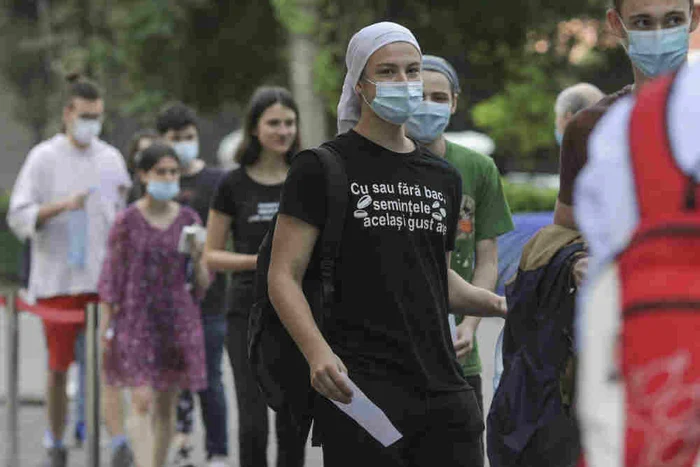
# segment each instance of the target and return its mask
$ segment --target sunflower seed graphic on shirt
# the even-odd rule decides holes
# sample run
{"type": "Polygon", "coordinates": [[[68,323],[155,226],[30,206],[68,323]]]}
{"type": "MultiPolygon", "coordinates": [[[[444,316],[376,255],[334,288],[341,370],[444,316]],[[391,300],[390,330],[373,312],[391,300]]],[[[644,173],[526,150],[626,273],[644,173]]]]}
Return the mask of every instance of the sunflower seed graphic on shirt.
{"type": "Polygon", "coordinates": [[[372,202],[372,198],[368,195],[363,195],[359,200],[357,204],[357,209],[363,210],[369,206],[372,202]]]}
{"type": "Polygon", "coordinates": [[[442,221],[443,220],[443,216],[438,212],[433,212],[432,215],[433,218],[438,221],[442,221]]]}

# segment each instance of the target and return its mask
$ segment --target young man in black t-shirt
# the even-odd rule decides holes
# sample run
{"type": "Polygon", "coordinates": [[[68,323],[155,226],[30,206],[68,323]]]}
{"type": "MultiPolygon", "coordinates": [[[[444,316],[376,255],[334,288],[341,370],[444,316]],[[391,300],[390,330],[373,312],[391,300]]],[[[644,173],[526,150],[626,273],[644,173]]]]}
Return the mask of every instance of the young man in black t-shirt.
{"type": "MultiPolygon", "coordinates": [[[[204,299],[200,305],[202,313],[202,323],[204,331],[208,385],[207,389],[198,394],[202,411],[202,417],[206,432],[206,446],[208,466],[225,466],[228,453],[227,407],[222,377],[222,362],[224,345],[227,332],[225,313],[227,309],[227,280],[225,274],[218,273],[215,277],[204,299]]],[[[205,162],[199,158],[199,135],[195,110],[181,103],[174,103],[165,107],[157,117],[156,128],[160,135],[173,146],[181,163],[180,194],[177,201],[196,210],[205,226],[208,218],[210,204],[219,183],[225,174],[223,170],[206,166],[205,162]]],[[[177,428],[178,438],[175,443],[178,449],[176,465],[191,465],[189,458],[191,447],[188,437],[192,430],[194,402],[191,392],[186,391],[181,394],[177,410],[177,428]]]]}
{"type": "Polygon", "coordinates": [[[441,466],[467,466],[483,461],[479,438],[484,426],[473,390],[465,381],[451,342],[447,310],[460,314],[475,313],[484,316],[504,316],[506,302],[500,297],[470,285],[449,269],[450,252],[453,248],[461,198],[461,177],[454,168],[405,136],[403,125],[422,98],[421,53],[415,38],[407,29],[392,23],[377,23],[355,34],[348,47],[348,77],[339,109],[340,131],[352,128],[329,143],[343,159],[349,181],[349,204],[336,273],[337,301],[320,334],[300,285],[324,223],[327,206],[323,170],[313,155],[301,152],[293,163],[284,188],[274,239],[269,276],[269,295],[279,315],[310,365],[312,386],[321,394],[315,409],[316,432],[323,446],[325,465],[336,467],[364,465],[401,466],[424,466],[433,463],[438,455],[441,466]],[[404,438],[385,448],[328,400],[348,403],[352,397],[347,376],[382,409],[404,438]],[[356,112],[360,121],[352,121],[356,112]]]}

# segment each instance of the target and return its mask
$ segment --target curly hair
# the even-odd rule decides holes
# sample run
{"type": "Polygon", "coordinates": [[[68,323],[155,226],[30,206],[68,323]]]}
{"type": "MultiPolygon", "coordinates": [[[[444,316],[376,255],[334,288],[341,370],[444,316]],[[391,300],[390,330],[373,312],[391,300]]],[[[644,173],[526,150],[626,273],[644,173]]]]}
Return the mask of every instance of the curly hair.
{"type": "Polygon", "coordinates": [[[198,127],[198,119],[197,114],[194,109],[181,102],[174,102],[168,104],[161,110],[156,119],[156,129],[162,136],[170,130],[178,131],[191,125],[198,127]]]}

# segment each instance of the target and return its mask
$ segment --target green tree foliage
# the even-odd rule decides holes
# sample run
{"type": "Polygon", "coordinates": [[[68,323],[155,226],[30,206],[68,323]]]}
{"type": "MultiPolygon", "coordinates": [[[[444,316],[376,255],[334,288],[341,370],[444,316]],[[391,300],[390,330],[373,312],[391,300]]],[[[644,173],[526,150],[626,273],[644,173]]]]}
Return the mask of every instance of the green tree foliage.
{"type": "Polygon", "coordinates": [[[283,32],[276,20],[270,3],[265,1],[232,2],[228,0],[119,0],[118,16],[114,19],[114,30],[118,33],[117,44],[124,54],[124,63],[130,86],[134,92],[131,110],[146,110],[168,98],[180,98],[204,111],[214,111],[231,102],[245,102],[256,87],[266,81],[284,81],[286,65],[283,59],[283,32]]]}
{"type": "Polygon", "coordinates": [[[513,183],[504,182],[503,183],[504,193],[512,213],[538,212],[553,211],[555,207],[556,200],[558,195],[558,190],[550,188],[540,188],[529,184],[513,183]]]}
{"type": "MultiPolygon", "coordinates": [[[[113,109],[149,118],[165,100],[179,98],[209,113],[232,105],[241,107],[256,87],[266,83],[286,84],[289,71],[287,43],[290,32],[312,34],[321,46],[315,65],[315,86],[324,99],[329,118],[334,117],[345,71],[344,54],[351,35],[362,27],[382,19],[400,22],[414,31],[425,53],[443,55],[455,65],[461,77],[463,90],[459,110],[449,129],[460,130],[476,127],[495,137],[499,158],[517,159],[524,168],[537,156],[555,157],[552,127],[552,104],[557,92],[566,85],[596,76],[619,77],[605,82],[604,91],[613,90],[613,83],[626,79],[615,67],[627,66],[620,56],[595,49],[592,59],[572,66],[559,46],[538,54],[532,51],[532,43],[543,38],[555,43],[562,20],[578,17],[603,18],[606,0],[563,2],[559,0],[469,0],[355,0],[347,3],[334,0],[271,0],[267,1],[187,0],[8,0],[2,11],[3,28],[0,37],[10,52],[0,59],[0,66],[26,102],[22,110],[34,126],[41,127],[47,119],[38,110],[55,90],[63,73],[77,69],[88,72],[108,88],[113,109]],[[41,4],[50,6],[50,24],[41,23],[39,13],[41,4]],[[319,20],[309,21],[308,8],[315,8],[319,20]]],[[[575,43],[564,44],[564,49],[575,47],[575,43]]]]}
{"type": "Polygon", "coordinates": [[[0,54],[0,70],[4,79],[18,98],[19,103],[13,111],[14,115],[32,129],[37,142],[42,139],[49,117],[47,101],[51,95],[51,70],[50,57],[46,52],[49,46],[45,37],[42,37],[37,8],[33,3],[16,0],[8,3],[0,13],[0,40],[5,45],[3,54],[0,54]]]}

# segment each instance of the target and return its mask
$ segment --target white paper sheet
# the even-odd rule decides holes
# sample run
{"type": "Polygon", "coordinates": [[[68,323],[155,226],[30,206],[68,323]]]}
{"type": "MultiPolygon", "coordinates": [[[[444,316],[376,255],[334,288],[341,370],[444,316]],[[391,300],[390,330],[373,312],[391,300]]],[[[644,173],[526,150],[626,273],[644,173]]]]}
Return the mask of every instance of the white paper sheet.
{"type": "Polygon", "coordinates": [[[353,392],[353,397],[351,403],[347,405],[333,400],[332,401],[336,406],[354,420],[372,436],[380,442],[384,447],[388,447],[402,438],[402,435],[396,428],[381,409],[368,398],[347,375],[343,375],[353,392]]]}
{"type": "Polygon", "coordinates": [[[189,226],[185,226],[181,232],[178,245],[178,250],[180,253],[189,254],[189,245],[187,242],[187,236],[191,234],[195,236],[196,241],[199,246],[204,245],[206,241],[207,231],[205,227],[195,224],[189,226]]]}
{"type": "Polygon", "coordinates": [[[448,314],[448,319],[452,340],[454,344],[457,340],[457,328],[455,315],[451,314],[448,314]]]}

